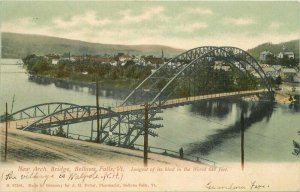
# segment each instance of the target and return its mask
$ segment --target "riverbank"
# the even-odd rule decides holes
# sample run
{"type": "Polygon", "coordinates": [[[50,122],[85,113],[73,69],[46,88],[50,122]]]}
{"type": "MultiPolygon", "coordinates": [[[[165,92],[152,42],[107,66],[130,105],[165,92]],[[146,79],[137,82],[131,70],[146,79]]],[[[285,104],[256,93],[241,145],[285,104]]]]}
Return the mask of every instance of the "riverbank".
{"type": "Polygon", "coordinates": [[[275,100],[277,103],[284,104],[291,104],[291,101],[289,101],[290,96],[286,94],[278,92],[276,92],[275,95],[275,100]]]}
{"type": "Polygon", "coordinates": [[[300,84],[298,83],[283,83],[278,90],[275,90],[275,100],[277,103],[284,104],[291,104],[292,101],[290,99],[291,96],[300,95],[300,84]]]}
{"type": "MultiPolygon", "coordinates": [[[[90,164],[96,164],[101,162],[106,163],[116,163],[121,162],[125,164],[143,165],[143,152],[139,151],[116,147],[100,144],[77,140],[69,139],[41,134],[18,130],[11,124],[8,134],[8,153],[7,158],[9,163],[15,163],[19,162],[30,163],[40,163],[63,162],[85,163],[90,164]]],[[[192,166],[197,164],[192,162],[161,155],[149,153],[149,159],[148,161],[149,165],[160,164],[180,166],[192,166]]],[[[4,152],[5,124],[1,122],[0,127],[1,153],[3,157],[4,152]]]]}
{"type": "MultiPolygon", "coordinates": [[[[68,88],[68,86],[77,86],[93,88],[95,89],[95,81],[83,81],[74,79],[64,78],[60,78],[49,76],[37,75],[33,75],[29,74],[29,80],[35,82],[39,84],[45,84],[45,85],[53,83],[58,86],[62,86],[63,87],[68,88]]],[[[98,81],[100,89],[112,89],[127,90],[131,90],[137,86],[139,82],[139,81],[128,79],[121,79],[115,80],[105,79],[101,79],[98,81]]]]}

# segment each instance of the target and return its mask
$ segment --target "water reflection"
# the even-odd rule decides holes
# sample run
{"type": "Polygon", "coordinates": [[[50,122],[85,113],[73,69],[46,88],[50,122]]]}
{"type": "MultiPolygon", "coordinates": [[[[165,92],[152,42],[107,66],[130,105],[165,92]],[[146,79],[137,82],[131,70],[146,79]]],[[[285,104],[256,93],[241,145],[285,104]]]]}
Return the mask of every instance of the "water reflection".
{"type": "Polygon", "coordinates": [[[232,103],[227,99],[222,99],[218,100],[213,100],[200,102],[196,104],[192,105],[191,110],[194,113],[201,115],[201,116],[210,117],[225,118],[232,110],[232,103]]]}
{"type": "MultiPolygon", "coordinates": [[[[31,82],[36,83],[42,85],[49,85],[53,84],[55,87],[64,89],[69,90],[73,90],[79,92],[86,92],[90,94],[95,95],[96,91],[96,87],[94,82],[87,82],[71,80],[59,79],[50,77],[46,77],[36,76],[30,75],[28,79],[31,82]]],[[[114,88],[114,87],[110,85],[100,84],[99,96],[104,97],[112,98],[118,100],[123,100],[130,92],[130,90],[125,88],[114,88]]]]}
{"type": "MultiPolygon", "coordinates": [[[[188,144],[186,151],[186,154],[196,154],[207,155],[212,152],[214,148],[220,145],[225,141],[240,136],[240,127],[241,123],[239,119],[232,125],[228,126],[224,125],[225,128],[216,131],[216,133],[211,135],[207,136],[205,141],[201,142],[193,143],[188,144]]],[[[241,110],[245,111],[245,130],[251,127],[253,123],[259,122],[265,119],[268,122],[274,110],[275,106],[274,102],[262,102],[250,103],[242,101],[240,102],[233,102],[238,106],[239,114],[241,110]]],[[[229,113],[230,107],[234,103],[227,102],[227,105],[224,101],[220,101],[214,102],[217,103],[222,103],[218,105],[210,104],[208,103],[214,103],[210,101],[208,102],[199,104],[195,107],[193,107],[194,110],[197,109],[203,114],[212,116],[223,117],[229,113]],[[219,108],[224,109],[220,112],[216,112],[219,108]],[[201,108],[200,106],[206,106],[205,108],[201,108]]]]}
{"type": "Polygon", "coordinates": [[[290,96],[292,97],[291,100],[292,100],[290,104],[289,103],[289,108],[295,110],[293,111],[299,112],[300,110],[300,95],[296,95],[294,96],[290,96]]]}

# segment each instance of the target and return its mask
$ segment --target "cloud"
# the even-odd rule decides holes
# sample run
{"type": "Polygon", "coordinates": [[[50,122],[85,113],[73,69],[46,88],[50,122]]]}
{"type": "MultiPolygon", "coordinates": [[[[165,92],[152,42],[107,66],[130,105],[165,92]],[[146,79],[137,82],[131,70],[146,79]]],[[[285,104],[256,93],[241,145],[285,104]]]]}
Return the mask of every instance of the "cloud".
{"type": "Polygon", "coordinates": [[[282,24],[278,22],[272,22],[269,26],[270,29],[278,29],[282,24]]]}
{"type": "Polygon", "coordinates": [[[187,8],[186,11],[186,13],[192,14],[207,15],[212,15],[213,13],[213,11],[211,9],[207,8],[187,8]]]}
{"type": "Polygon", "coordinates": [[[168,17],[163,14],[164,10],[165,12],[165,8],[161,6],[156,6],[158,7],[152,7],[144,9],[140,15],[134,15],[131,10],[129,10],[121,11],[120,14],[122,17],[122,18],[120,21],[120,23],[124,24],[137,23],[144,21],[148,21],[154,18],[157,18],[161,20],[168,20],[168,17]]]}
{"type": "Polygon", "coordinates": [[[54,26],[60,28],[79,27],[83,25],[100,26],[109,25],[112,21],[109,19],[108,18],[98,19],[95,11],[88,11],[81,15],[76,15],[72,17],[71,18],[70,20],[66,20],[61,18],[55,18],[52,22],[56,25],[54,26]]]}
{"type": "Polygon", "coordinates": [[[188,49],[199,46],[213,45],[214,46],[233,46],[241,48],[245,50],[252,48],[260,44],[267,42],[278,43],[285,42],[290,40],[299,38],[299,33],[295,32],[294,32],[287,34],[281,34],[269,33],[265,32],[257,36],[250,36],[245,33],[237,34],[223,34],[220,36],[214,36],[202,38],[203,37],[198,37],[195,39],[186,39],[185,43],[182,42],[182,48],[184,45],[186,49],[188,49]]]}
{"type": "Polygon", "coordinates": [[[32,33],[33,34],[49,34],[49,31],[51,28],[47,26],[41,26],[37,24],[37,22],[36,18],[28,17],[23,17],[25,18],[21,18],[7,22],[3,22],[1,27],[1,31],[6,32],[26,33],[28,34],[32,33]]]}
{"type": "MultiPolygon", "coordinates": [[[[149,12],[155,8],[152,7],[141,10],[141,14],[135,14],[131,10],[126,10],[122,13],[128,16],[125,23],[134,23],[134,25],[123,26],[119,18],[98,18],[96,13],[90,11],[73,16],[68,19],[62,17],[53,19],[46,23],[40,22],[31,17],[26,17],[13,20],[7,20],[2,23],[2,31],[9,32],[32,34],[38,34],[73,39],[98,43],[117,44],[162,44],[174,47],[189,49],[197,46],[212,45],[219,46],[224,45],[240,47],[246,50],[264,42],[270,42],[277,43],[299,38],[299,33],[294,31],[284,32],[276,30],[272,30],[268,29],[260,32],[255,35],[249,35],[249,32],[234,32],[226,34],[225,30],[214,33],[208,34],[210,25],[205,22],[194,20],[184,20],[180,22],[176,20],[176,25],[157,24],[156,19],[165,14],[163,7],[157,9],[155,14],[149,12]],[[152,21],[145,24],[143,21],[152,21]],[[135,22],[141,22],[139,25],[135,22]],[[149,25],[154,23],[156,25],[149,25]]],[[[236,23],[231,26],[234,28],[238,25],[253,24],[256,22],[252,19],[239,18],[234,20],[227,18],[227,22],[236,23]]],[[[275,21],[267,23],[267,27],[279,27],[284,24],[275,21]]]]}
{"type": "Polygon", "coordinates": [[[200,29],[204,29],[208,27],[208,25],[206,23],[202,22],[199,22],[195,23],[188,23],[180,25],[176,28],[178,31],[191,33],[200,29]]]}
{"type": "Polygon", "coordinates": [[[224,18],[224,24],[230,24],[238,26],[245,26],[254,24],[257,22],[254,19],[250,18],[224,18]]]}

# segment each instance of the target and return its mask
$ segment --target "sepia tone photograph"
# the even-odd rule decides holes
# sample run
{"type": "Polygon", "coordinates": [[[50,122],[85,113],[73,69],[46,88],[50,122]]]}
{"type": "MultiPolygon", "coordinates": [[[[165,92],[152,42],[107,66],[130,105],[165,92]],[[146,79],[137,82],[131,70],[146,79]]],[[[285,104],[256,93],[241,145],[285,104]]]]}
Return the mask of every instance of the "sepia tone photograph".
{"type": "Polygon", "coordinates": [[[1,153],[0,191],[300,191],[300,81],[299,42],[300,5],[298,1],[105,1],[2,1],[0,5],[0,144],[1,153]]]}

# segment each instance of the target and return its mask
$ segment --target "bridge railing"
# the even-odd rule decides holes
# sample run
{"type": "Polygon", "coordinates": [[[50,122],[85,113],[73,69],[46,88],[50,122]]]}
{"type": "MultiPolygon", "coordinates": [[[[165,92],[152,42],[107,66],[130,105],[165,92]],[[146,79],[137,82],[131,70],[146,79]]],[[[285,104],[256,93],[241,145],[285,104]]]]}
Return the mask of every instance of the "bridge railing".
{"type": "MultiPolygon", "coordinates": [[[[180,154],[179,152],[163,148],[155,147],[148,146],[148,151],[153,153],[160,154],[172,157],[180,158],[180,154]]],[[[191,155],[185,155],[184,154],[183,159],[191,161],[205,164],[213,166],[214,166],[218,165],[214,161],[206,159],[202,157],[191,155]]],[[[144,150],[144,146],[143,145],[135,144],[133,145],[134,149],[139,150],[144,150]]]]}
{"type": "Polygon", "coordinates": [[[194,96],[182,98],[176,99],[172,99],[168,100],[163,104],[166,105],[178,105],[182,104],[199,100],[209,99],[214,98],[218,98],[230,96],[239,95],[247,95],[247,94],[263,92],[263,90],[252,90],[248,91],[237,91],[231,92],[215,93],[204,95],[194,96]]]}
{"type": "MultiPolygon", "coordinates": [[[[149,146],[148,149],[149,152],[163,155],[178,158],[180,158],[180,154],[179,152],[163,148],[149,146]]],[[[217,166],[216,162],[207,159],[202,157],[191,155],[184,155],[182,159],[187,160],[204,164],[212,166],[217,166]]],[[[68,132],[66,136],[66,138],[71,139],[86,141],[92,141],[93,137],[84,135],[73,133],[68,132]]],[[[140,151],[144,150],[144,146],[142,145],[137,144],[133,144],[133,148],[136,150],[140,150],[140,151]]],[[[50,131],[50,135],[55,135],[53,130],[51,133],[50,131]]],[[[117,144],[117,147],[125,147],[123,146],[118,146],[117,144]]]]}
{"type": "Polygon", "coordinates": [[[66,137],[71,139],[84,140],[92,140],[92,137],[90,136],[83,135],[72,133],[67,133],[67,136],[66,137]],[[72,136],[76,136],[77,138],[72,137],[72,136]],[[87,139],[82,139],[85,138],[87,139]]]}

